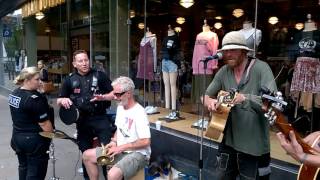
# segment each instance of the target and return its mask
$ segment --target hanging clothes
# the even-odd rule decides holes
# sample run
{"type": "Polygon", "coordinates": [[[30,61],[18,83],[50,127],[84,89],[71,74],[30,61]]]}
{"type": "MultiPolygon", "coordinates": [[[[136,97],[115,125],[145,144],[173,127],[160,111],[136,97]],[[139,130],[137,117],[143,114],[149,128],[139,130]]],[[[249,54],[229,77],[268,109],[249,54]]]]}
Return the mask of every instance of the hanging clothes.
{"type": "Polygon", "coordinates": [[[181,64],[181,60],[182,60],[180,56],[180,42],[179,37],[175,34],[171,36],[167,36],[163,39],[162,43],[161,52],[162,60],[170,60],[178,66],[178,69],[180,69],[181,64]]]}
{"type": "MultiPolygon", "coordinates": [[[[204,74],[204,64],[200,62],[201,60],[207,56],[211,56],[216,54],[219,43],[218,37],[217,34],[211,31],[207,31],[209,32],[202,32],[197,35],[194,48],[193,55],[192,63],[193,73],[194,75],[199,74],[204,74]]],[[[211,75],[212,75],[214,71],[217,67],[218,62],[213,60],[214,61],[209,61],[207,67],[206,74],[211,75]]]]}
{"type": "MultiPolygon", "coordinates": [[[[203,86],[204,86],[202,80],[203,82],[204,67],[204,63],[200,62],[207,56],[211,56],[216,54],[218,49],[219,41],[217,34],[211,31],[203,31],[197,35],[194,48],[193,54],[192,65],[193,71],[192,86],[192,90],[191,97],[192,101],[198,104],[202,102],[200,102],[201,90],[203,86]]],[[[217,69],[218,61],[214,60],[208,62],[206,72],[206,77],[207,81],[205,86],[207,87],[210,83],[213,77],[214,70],[217,69]]]]}
{"type": "MultiPolygon", "coordinates": [[[[302,106],[309,112],[313,109],[310,106],[310,102],[313,102],[312,98],[317,97],[320,92],[320,64],[319,60],[320,56],[320,31],[316,30],[317,31],[305,31],[300,33],[295,39],[299,38],[298,44],[296,44],[298,51],[296,52],[298,57],[296,63],[291,84],[290,93],[294,100],[296,101],[300,99],[298,103],[302,106]],[[317,95],[315,96],[310,96],[310,93],[317,95]]],[[[315,102],[314,106],[320,107],[320,104],[317,104],[318,101],[314,101],[315,102]]]]}
{"type": "Polygon", "coordinates": [[[137,73],[137,78],[152,80],[154,80],[154,73],[156,70],[157,61],[156,50],[156,39],[155,35],[151,35],[153,36],[147,36],[141,39],[140,48],[138,60],[137,73]]]}

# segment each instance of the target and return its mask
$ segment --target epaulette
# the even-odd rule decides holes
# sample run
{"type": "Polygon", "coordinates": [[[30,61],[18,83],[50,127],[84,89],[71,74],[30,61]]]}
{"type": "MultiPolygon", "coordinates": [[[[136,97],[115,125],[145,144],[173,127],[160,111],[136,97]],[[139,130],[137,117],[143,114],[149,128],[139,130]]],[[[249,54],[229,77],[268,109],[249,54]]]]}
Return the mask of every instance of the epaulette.
{"type": "Polygon", "coordinates": [[[69,76],[71,76],[75,74],[74,72],[70,73],[69,72],[69,76]]]}
{"type": "Polygon", "coordinates": [[[39,97],[38,96],[34,94],[30,96],[32,97],[31,98],[35,99],[35,98],[39,97]]]}

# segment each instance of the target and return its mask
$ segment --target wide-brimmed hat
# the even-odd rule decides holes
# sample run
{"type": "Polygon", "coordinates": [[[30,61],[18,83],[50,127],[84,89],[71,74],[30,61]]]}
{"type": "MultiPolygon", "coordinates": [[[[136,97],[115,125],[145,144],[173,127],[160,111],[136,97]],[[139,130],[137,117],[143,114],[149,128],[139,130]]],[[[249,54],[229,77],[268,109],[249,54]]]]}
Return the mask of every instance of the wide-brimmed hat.
{"type": "Polygon", "coordinates": [[[253,50],[247,47],[246,40],[244,35],[238,31],[232,31],[228,33],[224,36],[224,37],[222,41],[222,48],[217,51],[219,51],[235,49],[243,49],[249,51],[253,51],[253,50]]]}

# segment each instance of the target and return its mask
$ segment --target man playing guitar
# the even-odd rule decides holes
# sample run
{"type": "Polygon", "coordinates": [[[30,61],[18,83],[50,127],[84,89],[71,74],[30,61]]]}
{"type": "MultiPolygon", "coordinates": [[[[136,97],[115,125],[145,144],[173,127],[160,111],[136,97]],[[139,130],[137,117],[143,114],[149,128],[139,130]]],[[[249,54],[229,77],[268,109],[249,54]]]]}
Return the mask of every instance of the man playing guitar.
{"type": "Polygon", "coordinates": [[[226,33],[222,41],[222,47],[219,51],[223,53],[223,58],[226,63],[217,73],[206,91],[204,103],[207,108],[215,114],[218,109],[220,104],[216,98],[218,94],[221,90],[227,91],[231,89],[238,89],[232,103],[235,104],[231,109],[228,117],[226,127],[223,132],[224,136],[219,146],[215,171],[216,179],[233,180],[239,175],[241,180],[246,179],[269,179],[269,175],[271,171],[270,166],[270,152],[269,129],[269,124],[264,115],[261,98],[259,94],[262,87],[265,86],[272,91],[276,91],[276,85],[274,81],[274,77],[270,68],[267,63],[251,57],[247,57],[247,53],[252,50],[247,47],[245,37],[237,31],[226,33]]]}

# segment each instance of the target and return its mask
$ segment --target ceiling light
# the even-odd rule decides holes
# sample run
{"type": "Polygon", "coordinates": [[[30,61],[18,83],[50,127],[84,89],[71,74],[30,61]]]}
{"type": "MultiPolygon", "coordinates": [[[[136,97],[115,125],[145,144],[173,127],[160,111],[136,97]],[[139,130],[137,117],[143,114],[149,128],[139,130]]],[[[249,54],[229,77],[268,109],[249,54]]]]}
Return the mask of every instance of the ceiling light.
{"type": "Polygon", "coordinates": [[[302,23],[297,23],[295,26],[296,29],[299,30],[303,29],[304,28],[304,24],[302,23]]]}
{"type": "Polygon", "coordinates": [[[139,29],[144,29],[145,26],[144,23],[139,23],[138,26],[139,29]]]}
{"type": "Polygon", "coordinates": [[[135,16],[135,11],[134,10],[130,10],[129,13],[130,18],[134,18],[135,16]]]}
{"type": "Polygon", "coordinates": [[[277,23],[278,23],[279,19],[275,16],[273,16],[269,18],[268,21],[269,23],[273,25],[277,23]]]}
{"type": "Polygon", "coordinates": [[[174,30],[179,33],[183,30],[182,29],[181,27],[175,27],[174,30]]]}
{"type": "Polygon", "coordinates": [[[47,33],[50,33],[51,31],[50,27],[47,26],[47,28],[46,26],[44,31],[47,33]]]}
{"type": "Polygon", "coordinates": [[[180,0],[179,4],[184,7],[187,8],[191,7],[194,3],[194,0],[180,0]]]}
{"type": "Polygon", "coordinates": [[[222,28],[222,23],[218,22],[217,21],[214,25],[215,28],[218,29],[222,28]]]}
{"type": "Polygon", "coordinates": [[[237,18],[241,17],[244,13],[245,12],[241,9],[234,9],[232,13],[232,15],[236,17],[237,18]]]}
{"type": "Polygon", "coordinates": [[[178,17],[176,20],[177,23],[179,24],[183,24],[185,22],[185,18],[183,17],[178,17]]]}
{"type": "Polygon", "coordinates": [[[45,16],[42,12],[38,12],[35,14],[35,18],[38,20],[40,20],[44,18],[45,16]]]}
{"type": "Polygon", "coordinates": [[[222,19],[222,16],[216,16],[215,19],[220,20],[222,19]]]}

